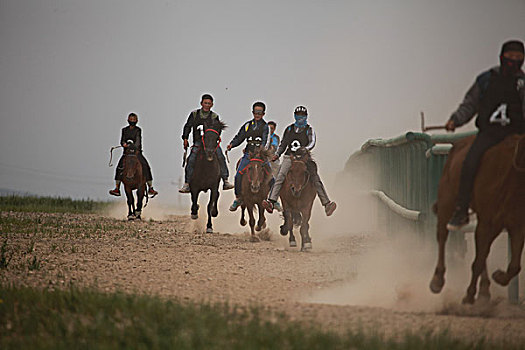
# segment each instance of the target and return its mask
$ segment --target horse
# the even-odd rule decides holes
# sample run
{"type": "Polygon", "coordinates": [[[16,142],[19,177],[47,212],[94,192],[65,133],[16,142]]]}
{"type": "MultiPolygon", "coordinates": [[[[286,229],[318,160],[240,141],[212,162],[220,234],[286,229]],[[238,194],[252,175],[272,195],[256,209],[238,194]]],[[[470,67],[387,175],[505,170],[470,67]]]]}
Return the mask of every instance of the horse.
{"type": "MultiPolygon", "coordinates": [[[[525,205],[525,135],[516,134],[506,137],[503,141],[489,149],[483,157],[475,179],[470,207],[477,215],[477,225],[475,231],[475,258],[471,266],[472,271],[471,280],[462,303],[474,304],[478,280],[481,274],[480,288],[478,299],[490,299],[489,287],[490,283],[487,272],[486,260],[493,242],[503,229],[507,230],[510,238],[511,252],[511,259],[505,272],[498,269],[492,275],[493,281],[505,287],[515,275],[521,270],[520,261],[524,243],[525,231],[525,217],[524,213],[525,205]]],[[[445,262],[445,245],[448,235],[446,225],[453,214],[463,160],[474,140],[474,136],[458,141],[451,150],[447,159],[439,185],[437,202],[435,206],[438,218],[437,226],[438,260],[433,277],[430,284],[430,288],[433,293],[439,293],[444,286],[445,262]]]]}
{"type": "Polygon", "coordinates": [[[210,124],[205,124],[201,132],[202,142],[202,146],[198,151],[193,175],[189,183],[190,187],[192,201],[191,212],[191,218],[195,220],[198,219],[198,212],[199,208],[198,201],[199,194],[202,190],[204,192],[211,191],[210,199],[207,208],[208,219],[206,233],[213,233],[212,221],[211,218],[218,216],[218,211],[217,204],[219,196],[220,168],[217,152],[221,140],[220,135],[222,131],[226,128],[226,124],[221,121],[215,121],[210,124]]]}
{"type": "Polygon", "coordinates": [[[266,199],[270,190],[270,182],[272,178],[271,170],[267,163],[270,154],[268,150],[258,147],[253,152],[249,152],[250,158],[250,163],[239,172],[243,175],[241,183],[242,200],[241,211],[241,216],[240,225],[246,226],[245,210],[248,211],[251,234],[251,241],[254,242],[258,241],[255,232],[265,228],[266,226],[265,210],[262,206],[262,202],[266,199]],[[255,227],[254,209],[258,209],[259,219],[255,227]]]}
{"type": "Polygon", "coordinates": [[[124,152],[124,165],[122,173],[123,174],[122,181],[127,198],[128,212],[127,220],[141,219],[142,207],[144,197],[146,197],[146,206],[148,201],[148,197],[146,191],[146,180],[143,174],[142,166],[137,156],[139,151],[131,140],[126,141],[129,145],[124,152]],[[137,190],[137,204],[135,209],[133,190],[137,190]]]}
{"type": "Polygon", "coordinates": [[[281,235],[286,236],[289,232],[289,243],[291,248],[297,246],[293,232],[293,225],[300,225],[301,243],[301,251],[311,250],[312,246],[311,239],[309,235],[309,221],[314,200],[317,194],[314,184],[310,179],[310,174],[307,168],[307,163],[311,158],[310,152],[306,148],[302,147],[295,152],[291,154],[292,164],[287,174],[280,193],[280,197],[283,205],[284,219],[284,223],[280,227],[280,231],[281,235]]]}

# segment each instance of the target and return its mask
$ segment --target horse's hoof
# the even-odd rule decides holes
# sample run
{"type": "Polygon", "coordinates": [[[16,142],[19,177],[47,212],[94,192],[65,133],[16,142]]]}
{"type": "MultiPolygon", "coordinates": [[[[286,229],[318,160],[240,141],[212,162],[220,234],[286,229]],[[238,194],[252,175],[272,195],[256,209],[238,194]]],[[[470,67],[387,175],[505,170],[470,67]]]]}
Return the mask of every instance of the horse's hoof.
{"type": "Polygon", "coordinates": [[[257,236],[251,235],[250,240],[252,242],[259,242],[260,240],[257,236]]]}
{"type": "Polygon", "coordinates": [[[289,244],[290,247],[297,247],[297,245],[296,241],[290,241],[289,244]]]}
{"type": "Polygon", "coordinates": [[[191,219],[195,220],[198,219],[198,214],[191,214],[191,219]]]}
{"type": "Polygon", "coordinates": [[[474,304],[474,297],[469,295],[467,295],[463,298],[462,303],[465,304],[470,304],[470,305],[474,304]]]}
{"type": "Polygon", "coordinates": [[[261,231],[261,228],[258,224],[256,227],[255,225],[255,229],[257,232],[261,231]]]}
{"type": "Polygon", "coordinates": [[[206,229],[206,233],[210,233],[209,234],[213,233],[213,229],[209,227],[206,229]]]}
{"type": "Polygon", "coordinates": [[[493,280],[497,283],[503,286],[507,286],[509,282],[510,281],[506,278],[507,274],[501,270],[497,269],[492,275],[493,280]]]}
{"type": "Polygon", "coordinates": [[[489,292],[481,292],[481,290],[478,294],[477,303],[486,304],[490,303],[491,295],[489,292]]]}
{"type": "Polygon", "coordinates": [[[435,276],[433,276],[433,277],[430,284],[430,289],[433,293],[437,294],[440,293],[443,287],[445,282],[444,279],[441,279],[435,276]]]}
{"type": "Polygon", "coordinates": [[[133,221],[135,218],[135,216],[133,215],[128,215],[127,218],[128,221],[133,221]]]}
{"type": "Polygon", "coordinates": [[[212,210],[211,215],[213,217],[217,217],[218,215],[218,210],[212,210]]]}
{"type": "Polygon", "coordinates": [[[137,215],[136,218],[137,220],[141,220],[141,216],[139,215],[137,215]]]}
{"type": "Polygon", "coordinates": [[[285,225],[281,225],[280,228],[280,233],[282,236],[286,236],[288,234],[288,230],[285,225]]]}
{"type": "Polygon", "coordinates": [[[304,243],[301,249],[301,251],[308,251],[312,249],[312,244],[311,242],[308,242],[304,243]]]}
{"type": "Polygon", "coordinates": [[[247,223],[248,222],[244,219],[241,219],[240,222],[241,226],[245,226],[247,223]]]}

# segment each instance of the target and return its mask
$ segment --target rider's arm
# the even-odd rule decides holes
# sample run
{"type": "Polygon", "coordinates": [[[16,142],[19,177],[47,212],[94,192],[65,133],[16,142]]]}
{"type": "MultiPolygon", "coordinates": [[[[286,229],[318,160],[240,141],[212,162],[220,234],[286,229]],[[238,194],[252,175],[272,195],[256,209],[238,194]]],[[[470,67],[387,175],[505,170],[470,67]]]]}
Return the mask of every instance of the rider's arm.
{"type": "Polygon", "coordinates": [[[240,145],[246,138],[246,131],[245,131],[247,124],[249,128],[249,122],[247,123],[246,123],[242,126],[241,127],[238,132],[235,136],[230,143],[232,147],[233,148],[234,148],[240,145]]]}
{"type": "Polygon", "coordinates": [[[284,153],[288,146],[290,142],[289,137],[289,131],[288,133],[289,128],[286,128],[282,138],[282,140],[276,152],[276,155],[279,157],[284,153]]]}
{"type": "Polygon", "coordinates": [[[121,134],[120,145],[124,147],[125,144],[126,146],[126,142],[127,140],[125,138],[125,129],[127,128],[123,128],[121,131],[121,134]]]}
{"type": "Polygon", "coordinates": [[[193,120],[194,120],[193,116],[193,112],[191,112],[183,128],[183,132],[182,137],[183,140],[188,139],[192,129],[193,125],[193,120]]]}
{"type": "Polygon", "coordinates": [[[305,148],[309,150],[310,152],[315,147],[316,141],[316,137],[314,129],[310,126],[309,130],[307,132],[308,137],[309,141],[305,148]]]}
{"type": "Polygon", "coordinates": [[[466,94],[462,102],[457,109],[451,116],[449,120],[453,120],[455,126],[457,127],[465,124],[471,120],[474,116],[474,115],[478,113],[480,100],[480,95],[481,89],[477,81],[471,86],[471,87],[466,94]]]}
{"type": "Polygon", "coordinates": [[[262,141],[261,146],[264,148],[266,148],[267,145],[270,146],[270,142],[268,142],[269,130],[269,126],[266,124],[262,134],[262,141]]]}
{"type": "Polygon", "coordinates": [[[135,143],[136,148],[139,150],[143,149],[142,148],[142,142],[141,129],[139,128],[137,128],[137,133],[135,143]]]}

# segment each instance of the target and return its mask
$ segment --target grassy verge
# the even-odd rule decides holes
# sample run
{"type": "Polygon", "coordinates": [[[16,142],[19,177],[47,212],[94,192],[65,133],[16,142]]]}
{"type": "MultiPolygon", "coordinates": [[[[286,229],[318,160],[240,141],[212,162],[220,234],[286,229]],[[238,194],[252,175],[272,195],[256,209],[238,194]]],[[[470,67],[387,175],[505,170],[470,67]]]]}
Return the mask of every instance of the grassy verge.
{"type": "Polygon", "coordinates": [[[20,196],[13,195],[8,196],[0,196],[0,211],[14,211],[37,212],[62,213],[68,212],[71,213],[96,213],[105,209],[112,204],[109,202],[104,202],[89,200],[91,199],[74,200],[70,198],[52,197],[20,196]]]}
{"type": "Polygon", "coordinates": [[[283,316],[270,315],[268,311],[255,308],[249,309],[232,307],[222,304],[185,304],[149,296],[141,296],[118,293],[107,294],[89,290],[70,289],[63,291],[53,291],[0,285],[0,349],[24,348],[39,349],[101,348],[113,349],[117,348],[132,349],[142,348],[153,349],[165,348],[170,349],[453,349],[508,349],[517,348],[507,344],[471,343],[454,339],[446,334],[432,335],[428,333],[406,335],[400,342],[358,332],[341,335],[322,331],[314,327],[290,321],[283,316]]]}

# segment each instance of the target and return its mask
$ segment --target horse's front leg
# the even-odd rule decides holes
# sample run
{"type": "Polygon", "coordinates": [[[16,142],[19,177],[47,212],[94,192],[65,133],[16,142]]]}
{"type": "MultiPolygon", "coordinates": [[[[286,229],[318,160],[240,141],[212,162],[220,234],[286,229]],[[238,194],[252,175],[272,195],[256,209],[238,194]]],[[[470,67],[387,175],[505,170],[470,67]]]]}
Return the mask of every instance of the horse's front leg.
{"type": "Polygon", "coordinates": [[[302,210],[301,211],[302,216],[302,220],[300,228],[301,240],[301,251],[304,251],[312,249],[312,245],[311,240],[309,233],[309,220],[311,215],[311,211],[312,205],[309,205],[308,207],[302,210]]]}
{"type": "Polygon", "coordinates": [[[216,189],[211,189],[210,198],[209,202],[207,206],[207,227],[206,232],[209,233],[213,233],[212,221],[212,217],[216,217],[218,214],[217,203],[219,194],[218,193],[218,188],[216,189]]]}
{"type": "Polygon", "coordinates": [[[500,230],[495,230],[491,225],[480,220],[477,225],[475,233],[475,243],[476,255],[471,268],[472,270],[471,281],[467,289],[467,293],[463,300],[463,304],[474,304],[475,296],[477,289],[477,283],[480,275],[486,268],[486,260],[493,242],[499,233],[500,230]]]}
{"type": "Polygon", "coordinates": [[[245,226],[247,223],[246,219],[245,218],[245,214],[246,206],[247,205],[243,204],[241,206],[241,215],[240,224],[241,226],[245,226]]]}
{"type": "Polygon", "coordinates": [[[507,286],[511,280],[513,278],[520,272],[521,268],[521,258],[524,242],[525,227],[516,228],[512,227],[508,227],[508,233],[510,237],[511,253],[511,259],[508,265],[506,272],[498,269],[494,272],[492,276],[495,281],[499,284],[503,286],[507,286]]]}
{"type": "Polygon", "coordinates": [[[445,279],[444,277],[446,268],[445,267],[445,250],[447,238],[449,233],[446,227],[447,222],[443,216],[438,212],[437,236],[438,246],[438,259],[434,274],[430,283],[430,288],[433,293],[440,293],[445,283],[445,279]]]}
{"type": "Polygon", "coordinates": [[[266,227],[265,209],[262,207],[262,203],[260,202],[258,203],[257,204],[259,217],[258,220],[257,225],[255,228],[256,231],[260,231],[266,227]]]}
{"type": "Polygon", "coordinates": [[[191,218],[194,220],[198,219],[198,213],[199,207],[198,203],[199,191],[193,190],[192,188],[191,195],[192,200],[191,213],[191,218]]]}
{"type": "Polygon", "coordinates": [[[125,191],[127,200],[128,210],[128,214],[127,219],[130,220],[134,220],[135,216],[134,215],[134,199],[133,194],[131,189],[126,186],[125,187],[125,191]]]}
{"type": "Polygon", "coordinates": [[[255,232],[254,228],[255,224],[255,218],[253,213],[254,207],[254,205],[252,204],[248,204],[247,207],[247,209],[249,217],[249,223],[251,231],[251,238],[250,238],[252,242],[256,242],[260,240],[255,236],[255,232]]]}
{"type": "Polygon", "coordinates": [[[138,190],[137,191],[137,203],[136,218],[140,220],[141,220],[141,214],[143,205],[143,201],[145,190],[145,186],[140,186],[138,190]]]}

